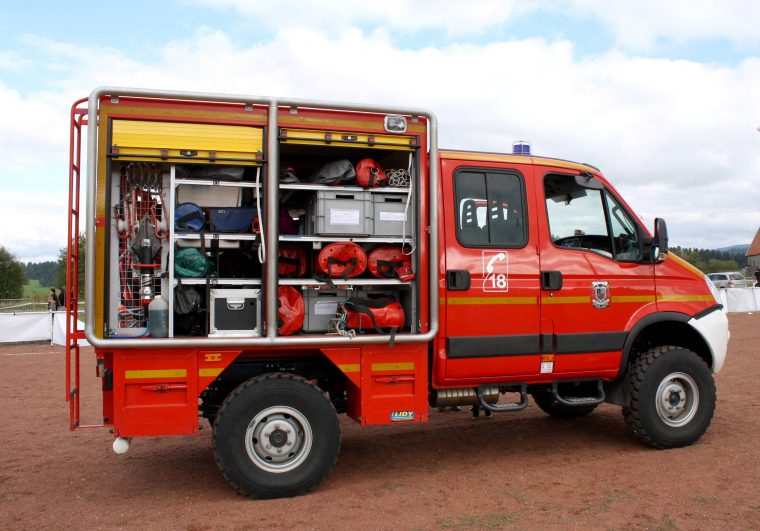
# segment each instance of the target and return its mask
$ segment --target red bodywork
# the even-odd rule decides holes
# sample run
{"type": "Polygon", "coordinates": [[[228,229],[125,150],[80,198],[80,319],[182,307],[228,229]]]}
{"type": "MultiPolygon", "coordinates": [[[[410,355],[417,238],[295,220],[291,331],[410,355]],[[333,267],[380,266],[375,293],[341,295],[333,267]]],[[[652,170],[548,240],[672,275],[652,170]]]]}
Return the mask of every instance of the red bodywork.
{"type": "MultiPolygon", "coordinates": [[[[433,389],[476,387],[482,384],[534,383],[583,378],[615,379],[621,370],[623,347],[584,349],[584,345],[619,345],[640,319],[656,312],[671,311],[693,314],[715,303],[696,269],[674,259],[658,265],[623,263],[587,251],[557,248],[550,239],[542,181],[546,173],[578,174],[591,171],[616,196],[613,188],[591,167],[547,159],[474,153],[442,152],[439,167],[439,196],[430,199],[427,184],[427,138],[423,127],[418,154],[421,187],[417,198],[420,218],[426,220],[431,207],[439,210],[439,256],[430,258],[426,238],[419,238],[417,280],[419,291],[417,314],[420,332],[429,330],[428,285],[428,260],[438,260],[439,333],[432,343],[295,349],[155,348],[96,349],[100,374],[105,375],[103,396],[104,424],[113,427],[115,436],[130,437],[197,433],[199,395],[237,360],[265,358],[326,360],[342,374],[348,415],[364,424],[382,424],[401,421],[426,422],[429,394],[433,389]],[[509,173],[521,177],[526,225],[524,243],[504,249],[468,247],[459,242],[456,235],[457,209],[453,177],[463,168],[509,173]],[[593,281],[608,282],[609,307],[598,309],[591,304],[593,281]],[[490,342],[514,345],[508,355],[483,355],[475,345],[490,342]],[[542,272],[562,272],[563,285],[561,290],[542,290],[542,272]],[[468,272],[470,288],[449,290],[449,275],[453,271],[468,272]],[[552,363],[551,371],[542,371],[545,363],[552,363]]],[[[259,106],[246,110],[240,105],[123,97],[115,106],[105,97],[101,102],[101,123],[112,118],[266,126],[266,108],[259,106]]],[[[384,134],[383,115],[337,111],[280,108],[279,126],[319,130],[343,130],[355,133],[384,134]]],[[[79,101],[72,112],[72,151],[70,199],[69,295],[77,294],[76,267],[78,262],[80,134],[86,119],[79,101]]],[[[72,397],[71,429],[80,425],[78,415],[78,341],[83,335],[76,327],[77,297],[67,296],[69,344],[76,358],[74,382],[67,371],[67,395],[72,397]]],[[[98,205],[95,232],[100,239],[106,238],[105,203],[98,205]]],[[[102,304],[102,294],[95,294],[87,304],[102,304]]],[[[96,285],[105,288],[105,279],[96,276],[96,285]]],[[[504,203],[502,207],[516,212],[516,206],[504,203]]]]}

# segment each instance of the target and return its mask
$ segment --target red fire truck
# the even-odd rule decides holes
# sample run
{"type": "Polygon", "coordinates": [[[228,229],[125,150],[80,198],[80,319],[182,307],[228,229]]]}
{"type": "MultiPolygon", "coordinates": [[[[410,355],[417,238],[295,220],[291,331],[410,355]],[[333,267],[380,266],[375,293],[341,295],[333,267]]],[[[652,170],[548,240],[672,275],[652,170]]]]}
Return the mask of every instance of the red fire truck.
{"type": "Polygon", "coordinates": [[[77,327],[78,298],[68,296],[67,383],[71,430],[86,427],[80,420],[80,342],[85,339],[94,347],[97,373],[102,382],[102,426],[112,428],[116,453],[126,452],[135,437],[196,434],[206,420],[213,431],[213,450],[222,473],[241,494],[263,498],[301,495],[322,482],[337,459],[341,437],[338,415],[346,415],[363,425],[426,422],[430,407],[466,405],[487,415],[526,408],[530,396],[544,412],[560,418],[586,416],[603,402],[620,405],[627,424],[642,442],[661,449],[694,444],[710,425],[717,399],[713,377],[723,365],[730,333],[714,287],[700,271],[668,251],[667,225],[657,218],[652,235],[596,167],[531,155],[522,143],[510,154],[438,150],[436,115],[417,109],[245,96],[105,87],[74,103],[71,113],[68,294],[78,293],[80,215],[86,213],[85,328],[77,327]]]}

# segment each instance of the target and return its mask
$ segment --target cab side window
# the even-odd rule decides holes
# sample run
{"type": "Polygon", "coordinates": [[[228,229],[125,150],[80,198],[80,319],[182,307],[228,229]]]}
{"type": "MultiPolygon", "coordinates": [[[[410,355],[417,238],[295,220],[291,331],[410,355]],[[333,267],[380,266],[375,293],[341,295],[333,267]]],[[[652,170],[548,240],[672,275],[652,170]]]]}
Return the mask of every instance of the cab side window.
{"type": "Polygon", "coordinates": [[[457,227],[457,239],[464,247],[523,247],[527,241],[524,192],[522,177],[513,173],[469,169],[458,171],[455,176],[455,188],[457,227]]]}
{"type": "Polygon", "coordinates": [[[637,261],[640,257],[639,234],[634,221],[609,192],[605,190],[600,182],[590,177],[569,175],[547,175],[543,180],[551,241],[558,247],[586,250],[620,261],[637,261]]]}

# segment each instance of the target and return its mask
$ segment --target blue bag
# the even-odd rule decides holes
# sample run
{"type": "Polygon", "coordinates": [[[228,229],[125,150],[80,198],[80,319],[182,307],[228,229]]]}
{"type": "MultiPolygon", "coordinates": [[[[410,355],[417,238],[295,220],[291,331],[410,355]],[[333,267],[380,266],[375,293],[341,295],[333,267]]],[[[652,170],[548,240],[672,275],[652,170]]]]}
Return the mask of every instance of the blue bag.
{"type": "Polygon", "coordinates": [[[256,208],[250,207],[215,207],[208,209],[209,215],[209,221],[212,232],[225,233],[251,233],[253,222],[256,215],[256,208]]]}
{"type": "Polygon", "coordinates": [[[206,220],[204,210],[195,203],[181,203],[176,206],[174,214],[175,231],[182,232],[199,232],[204,228],[206,220]]]}

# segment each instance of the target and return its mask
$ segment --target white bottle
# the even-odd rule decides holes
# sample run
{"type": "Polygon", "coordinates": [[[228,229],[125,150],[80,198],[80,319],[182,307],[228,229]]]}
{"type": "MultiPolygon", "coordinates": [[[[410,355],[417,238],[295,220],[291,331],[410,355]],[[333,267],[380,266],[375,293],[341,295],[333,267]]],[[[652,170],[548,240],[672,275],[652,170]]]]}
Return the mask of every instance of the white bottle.
{"type": "Polygon", "coordinates": [[[156,295],[149,305],[148,307],[149,319],[149,332],[151,337],[168,337],[168,316],[169,306],[168,302],[159,295],[156,295]]]}

